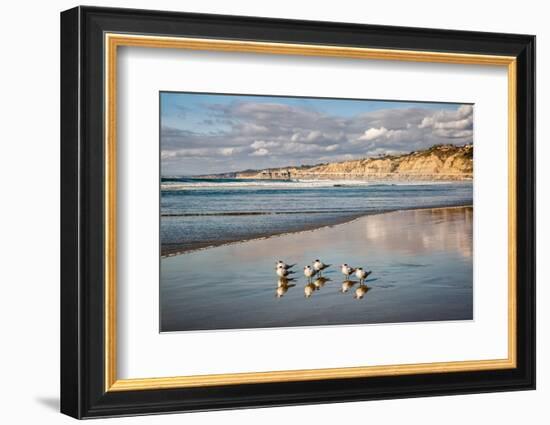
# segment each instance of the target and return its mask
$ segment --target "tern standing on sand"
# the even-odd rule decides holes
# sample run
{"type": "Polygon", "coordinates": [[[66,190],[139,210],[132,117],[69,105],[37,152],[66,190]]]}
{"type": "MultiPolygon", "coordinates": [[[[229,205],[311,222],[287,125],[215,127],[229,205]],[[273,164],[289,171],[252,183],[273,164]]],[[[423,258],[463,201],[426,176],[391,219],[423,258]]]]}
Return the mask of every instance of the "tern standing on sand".
{"type": "Polygon", "coordinates": [[[294,271],[290,271],[279,265],[278,267],[277,265],[276,273],[279,277],[284,278],[290,275],[295,273],[294,271]]]}
{"type": "Polygon", "coordinates": [[[341,267],[341,272],[346,276],[346,280],[349,280],[349,276],[355,272],[356,270],[347,264],[342,264],[341,267]]]}
{"type": "Polygon", "coordinates": [[[331,266],[329,265],[331,264],[325,264],[321,261],[318,259],[316,259],[313,264],[313,269],[321,275],[321,272],[325,269],[331,266]]]}
{"type": "Polygon", "coordinates": [[[313,276],[317,273],[310,265],[304,267],[304,274],[308,279],[309,282],[313,276]]]}
{"type": "Polygon", "coordinates": [[[280,260],[276,263],[276,268],[278,268],[280,266],[287,270],[290,269],[296,265],[297,264],[290,264],[290,265],[285,263],[284,261],[280,260]]]}
{"type": "Polygon", "coordinates": [[[359,279],[360,283],[363,283],[368,276],[369,275],[371,274],[371,271],[367,271],[363,270],[364,269],[360,267],[358,268],[357,268],[355,273],[357,278],[359,279]]]}

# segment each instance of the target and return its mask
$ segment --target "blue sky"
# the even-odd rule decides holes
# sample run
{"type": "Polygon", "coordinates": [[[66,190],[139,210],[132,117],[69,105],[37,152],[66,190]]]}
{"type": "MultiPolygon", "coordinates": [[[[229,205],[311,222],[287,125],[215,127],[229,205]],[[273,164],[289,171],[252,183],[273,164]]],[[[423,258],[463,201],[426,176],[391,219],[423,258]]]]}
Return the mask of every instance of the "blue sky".
{"type": "Polygon", "coordinates": [[[262,168],[336,161],[389,153],[408,152],[425,148],[437,143],[463,144],[472,142],[473,123],[473,109],[471,105],[442,103],[309,98],[162,92],[160,96],[161,108],[161,145],[162,175],[190,175],[233,171],[249,168],[262,168]]]}

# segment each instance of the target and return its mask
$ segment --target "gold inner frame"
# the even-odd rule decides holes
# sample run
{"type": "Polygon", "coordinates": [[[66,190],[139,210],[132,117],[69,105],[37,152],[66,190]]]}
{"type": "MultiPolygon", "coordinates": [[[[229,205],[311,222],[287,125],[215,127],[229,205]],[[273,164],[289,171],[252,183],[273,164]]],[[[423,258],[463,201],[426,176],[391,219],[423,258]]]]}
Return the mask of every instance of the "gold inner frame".
{"type": "Polygon", "coordinates": [[[516,86],[516,57],[470,54],[331,46],[208,39],[106,33],[104,41],[105,51],[105,188],[105,358],[105,391],[122,391],[278,382],[363,377],[490,370],[515,368],[517,363],[516,352],[516,250],[516,86]],[[117,183],[116,179],[117,67],[117,48],[120,46],[239,52],[270,54],[316,56],[399,61],[503,66],[507,68],[508,76],[508,356],[504,359],[370,366],[243,373],[122,379],[117,379],[116,269],[117,262],[116,249],[116,193],[117,183]]]}

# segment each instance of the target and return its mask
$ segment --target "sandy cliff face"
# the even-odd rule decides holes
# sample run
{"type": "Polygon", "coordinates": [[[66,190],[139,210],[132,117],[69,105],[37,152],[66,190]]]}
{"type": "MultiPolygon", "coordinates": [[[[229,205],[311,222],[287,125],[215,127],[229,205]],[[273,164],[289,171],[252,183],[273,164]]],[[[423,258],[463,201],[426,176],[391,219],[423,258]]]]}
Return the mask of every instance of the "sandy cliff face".
{"type": "Polygon", "coordinates": [[[473,146],[439,145],[426,150],[403,155],[361,159],[341,162],[299,167],[285,167],[273,169],[257,170],[251,170],[235,173],[235,178],[252,179],[320,179],[411,180],[467,180],[472,178],[473,170],[473,146]]]}

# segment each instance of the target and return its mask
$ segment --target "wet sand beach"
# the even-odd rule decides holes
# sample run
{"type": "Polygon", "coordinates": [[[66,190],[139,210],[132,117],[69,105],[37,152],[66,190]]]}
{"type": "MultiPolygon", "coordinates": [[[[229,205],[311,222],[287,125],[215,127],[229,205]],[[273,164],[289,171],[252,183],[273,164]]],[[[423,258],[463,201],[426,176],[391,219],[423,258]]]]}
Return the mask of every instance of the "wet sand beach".
{"type": "Polygon", "coordinates": [[[307,230],[345,223],[362,216],[397,210],[472,205],[473,182],[376,182],[360,181],[351,183],[347,181],[334,182],[320,181],[261,181],[221,180],[207,182],[181,178],[175,183],[163,183],[161,191],[161,256],[169,256],[187,253],[200,249],[307,230]]]}
{"type": "Polygon", "coordinates": [[[473,207],[455,207],[397,211],[364,216],[346,223],[323,228],[210,248],[161,259],[161,283],[160,288],[161,332],[179,331],[325,325],[384,323],[455,320],[469,320],[473,319],[472,241],[473,207]],[[318,258],[333,265],[322,275],[328,280],[309,283],[302,273],[303,267],[318,258]],[[338,267],[343,263],[373,271],[361,287],[355,277],[346,282],[338,267]],[[275,262],[280,259],[295,264],[295,281],[281,282],[275,274],[275,262]]]}

